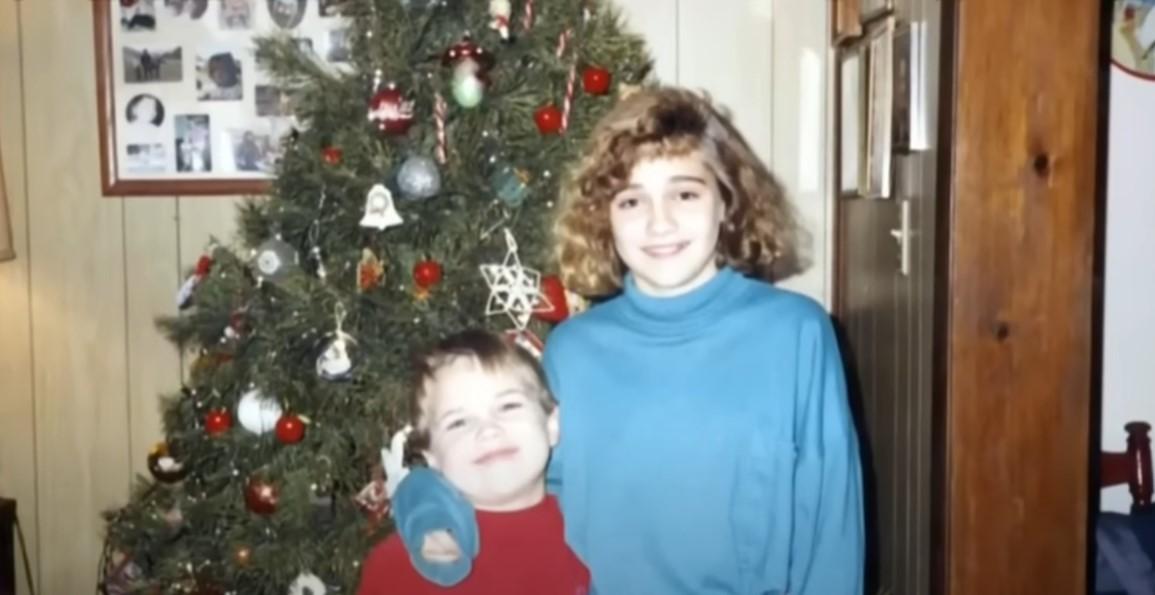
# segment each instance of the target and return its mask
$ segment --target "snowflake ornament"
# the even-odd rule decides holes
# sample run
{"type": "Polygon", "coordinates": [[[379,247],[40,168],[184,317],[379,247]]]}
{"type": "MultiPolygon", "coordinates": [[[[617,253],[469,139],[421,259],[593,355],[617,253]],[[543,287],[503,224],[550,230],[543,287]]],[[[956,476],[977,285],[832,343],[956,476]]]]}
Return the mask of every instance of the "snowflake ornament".
{"type": "Polygon", "coordinates": [[[517,330],[524,330],[534,312],[552,309],[552,305],[540,289],[541,273],[531,268],[525,267],[521,264],[516,241],[511,231],[507,227],[504,231],[508,251],[502,264],[486,264],[480,266],[480,271],[490,291],[486,307],[485,315],[506,314],[514,324],[517,330]]]}

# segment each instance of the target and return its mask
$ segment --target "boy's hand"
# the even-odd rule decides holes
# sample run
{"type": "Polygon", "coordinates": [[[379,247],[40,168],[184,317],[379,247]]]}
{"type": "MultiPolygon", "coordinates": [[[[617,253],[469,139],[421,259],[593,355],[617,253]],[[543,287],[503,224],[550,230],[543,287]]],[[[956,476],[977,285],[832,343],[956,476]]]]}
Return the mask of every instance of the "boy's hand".
{"type": "Polygon", "coordinates": [[[457,541],[449,532],[444,530],[438,530],[426,534],[422,543],[421,554],[426,561],[436,563],[453,563],[463,556],[457,541]]]}

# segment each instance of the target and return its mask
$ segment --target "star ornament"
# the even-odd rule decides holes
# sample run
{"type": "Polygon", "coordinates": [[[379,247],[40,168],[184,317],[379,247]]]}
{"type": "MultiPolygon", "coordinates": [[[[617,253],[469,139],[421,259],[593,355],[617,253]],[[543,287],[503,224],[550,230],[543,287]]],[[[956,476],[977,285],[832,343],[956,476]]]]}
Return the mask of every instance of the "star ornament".
{"type": "Polygon", "coordinates": [[[490,291],[486,307],[485,315],[506,314],[514,324],[517,330],[525,330],[532,313],[540,311],[550,311],[553,307],[546,296],[540,292],[540,272],[521,265],[516,241],[509,229],[504,229],[507,247],[507,252],[502,264],[486,264],[480,266],[480,271],[490,291]]]}

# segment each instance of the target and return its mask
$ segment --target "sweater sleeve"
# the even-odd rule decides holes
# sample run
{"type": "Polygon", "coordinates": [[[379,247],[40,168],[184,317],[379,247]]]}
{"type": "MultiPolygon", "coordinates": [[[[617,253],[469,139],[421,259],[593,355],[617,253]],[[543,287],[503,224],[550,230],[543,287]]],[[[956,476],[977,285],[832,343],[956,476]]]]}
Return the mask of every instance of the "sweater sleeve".
{"type": "Polygon", "coordinates": [[[792,534],[790,568],[790,595],[860,595],[863,591],[864,543],[861,468],[857,438],[849,406],[843,367],[832,323],[823,311],[820,316],[803,322],[799,341],[795,422],[795,442],[797,450],[794,489],[794,526],[792,534]]]}

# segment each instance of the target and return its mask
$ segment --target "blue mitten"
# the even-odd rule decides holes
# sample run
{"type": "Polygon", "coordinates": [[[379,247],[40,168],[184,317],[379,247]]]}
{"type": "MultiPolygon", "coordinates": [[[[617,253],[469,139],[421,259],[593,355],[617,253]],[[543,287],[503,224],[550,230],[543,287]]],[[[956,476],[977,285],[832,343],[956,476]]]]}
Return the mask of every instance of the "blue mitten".
{"type": "Polygon", "coordinates": [[[479,533],[474,509],[469,501],[437,471],[424,467],[413,467],[398,486],[392,502],[393,513],[397,530],[408,552],[415,569],[427,580],[444,587],[453,586],[466,578],[471,570],[473,560],[479,552],[479,533]],[[436,530],[447,530],[453,536],[464,555],[453,563],[438,563],[425,560],[421,553],[421,548],[426,535],[436,530]]]}

